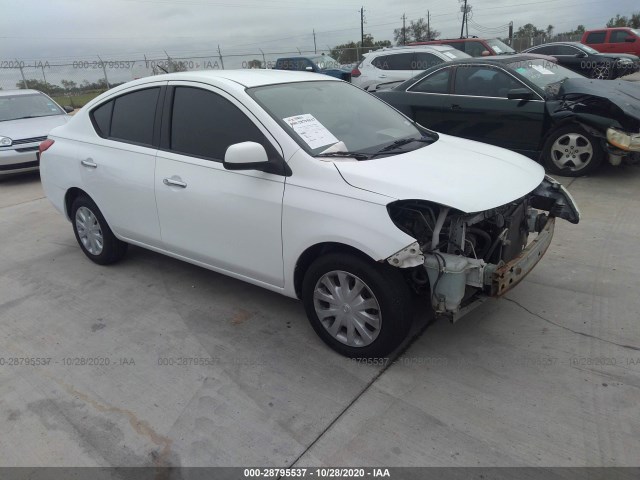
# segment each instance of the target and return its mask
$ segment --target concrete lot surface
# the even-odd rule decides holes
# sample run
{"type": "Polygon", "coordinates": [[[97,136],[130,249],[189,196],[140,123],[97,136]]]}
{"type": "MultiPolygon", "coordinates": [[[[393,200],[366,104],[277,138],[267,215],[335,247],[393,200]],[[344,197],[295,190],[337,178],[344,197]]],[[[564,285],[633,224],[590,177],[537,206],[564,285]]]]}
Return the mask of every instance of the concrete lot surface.
{"type": "Polygon", "coordinates": [[[395,362],[377,365],[354,362],[331,352],[314,334],[299,302],[142,249],[132,247],[123,263],[108,267],[94,265],[81,253],[68,222],[44,199],[37,174],[0,181],[0,466],[290,466],[636,466],[640,464],[640,281],[640,167],[605,168],[589,178],[563,179],[582,210],[583,220],[577,227],[560,220],[550,251],[527,279],[502,300],[488,302],[454,325],[441,321],[430,324],[426,310],[418,311],[413,338],[401,349],[395,362]],[[188,365],[166,365],[182,358],[188,365]]]}

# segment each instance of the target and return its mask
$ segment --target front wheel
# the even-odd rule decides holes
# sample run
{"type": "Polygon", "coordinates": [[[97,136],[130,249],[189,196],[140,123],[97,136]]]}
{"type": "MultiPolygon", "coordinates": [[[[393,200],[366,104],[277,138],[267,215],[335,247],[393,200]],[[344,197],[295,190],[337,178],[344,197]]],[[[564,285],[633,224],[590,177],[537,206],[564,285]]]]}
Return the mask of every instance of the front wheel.
{"type": "Polygon", "coordinates": [[[596,138],[591,135],[578,125],[569,125],[557,129],[550,134],[543,148],[543,161],[545,168],[548,172],[565,176],[576,177],[589,174],[599,167],[603,160],[604,154],[596,138]]]}
{"type": "Polygon", "coordinates": [[[609,63],[602,63],[604,64],[599,64],[593,68],[590,75],[592,79],[609,80],[613,78],[614,71],[612,65],[609,63]]]}
{"type": "Polygon", "coordinates": [[[411,297],[406,283],[398,270],[388,265],[378,265],[349,254],[329,254],[316,260],[309,268],[303,281],[302,298],[309,321],[316,332],[324,342],[337,352],[352,358],[370,358],[383,357],[395,349],[407,336],[412,319],[411,297]]]}

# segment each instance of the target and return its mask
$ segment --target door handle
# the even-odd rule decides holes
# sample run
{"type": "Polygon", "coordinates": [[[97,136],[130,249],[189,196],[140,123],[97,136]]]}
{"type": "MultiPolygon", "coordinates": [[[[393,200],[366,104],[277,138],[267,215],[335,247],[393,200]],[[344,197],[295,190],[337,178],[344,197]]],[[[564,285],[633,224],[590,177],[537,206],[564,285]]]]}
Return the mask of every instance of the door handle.
{"type": "Polygon", "coordinates": [[[387,78],[387,75],[381,74],[380,73],[379,78],[387,78]]]}
{"type": "Polygon", "coordinates": [[[92,158],[88,158],[86,159],[81,161],[81,164],[86,167],[95,169],[98,165],[97,164],[93,162],[92,158]]]}
{"type": "Polygon", "coordinates": [[[450,106],[451,110],[459,110],[461,108],[460,105],[456,104],[453,104],[450,106]]]}
{"type": "Polygon", "coordinates": [[[188,184],[184,182],[179,179],[173,178],[164,178],[163,183],[168,186],[173,186],[181,188],[186,188],[188,184]]]}

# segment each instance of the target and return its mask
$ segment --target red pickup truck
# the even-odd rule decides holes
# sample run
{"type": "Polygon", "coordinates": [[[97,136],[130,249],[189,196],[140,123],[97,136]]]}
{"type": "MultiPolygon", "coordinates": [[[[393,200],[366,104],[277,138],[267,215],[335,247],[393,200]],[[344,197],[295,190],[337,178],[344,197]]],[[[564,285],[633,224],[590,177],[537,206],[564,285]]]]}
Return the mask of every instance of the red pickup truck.
{"type": "Polygon", "coordinates": [[[586,31],[581,39],[581,43],[585,44],[602,53],[621,53],[632,54],[640,57],[640,30],[626,27],[618,27],[616,28],[609,28],[597,30],[586,31]]]}

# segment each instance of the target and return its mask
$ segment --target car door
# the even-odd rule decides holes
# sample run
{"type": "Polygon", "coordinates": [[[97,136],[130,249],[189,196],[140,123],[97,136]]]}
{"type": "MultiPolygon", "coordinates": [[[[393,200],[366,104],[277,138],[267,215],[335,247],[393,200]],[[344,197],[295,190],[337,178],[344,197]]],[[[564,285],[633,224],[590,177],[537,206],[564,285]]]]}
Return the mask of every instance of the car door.
{"type": "Polygon", "coordinates": [[[419,80],[408,88],[406,92],[398,92],[398,98],[391,103],[421,125],[446,134],[451,127],[446,116],[445,104],[448,104],[448,97],[452,68],[444,67],[419,80]]]}
{"type": "Polygon", "coordinates": [[[164,248],[174,254],[223,271],[276,286],[283,286],[281,215],[284,181],[284,176],[254,170],[232,171],[225,169],[222,163],[227,147],[233,144],[248,141],[260,142],[267,151],[269,158],[282,160],[278,144],[248,110],[234,98],[221,90],[196,83],[175,81],[170,83],[163,115],[161,146],[157,156],[155,183],[158,212],[164,248]]]}
{"type": "Polygon", "coordinates": [[[605,53],[609,51],[609,47],[607,43],[606,44],[608,31],[603,30],[598,31],[593,31],[588,33],[586,37],[585,43],[601,53],[605,53]]]}
{"type": "MultiPolygon", "coordinates": [[[[576,72],[585,74],[590,72],[591,68],[590,62],[586,53],[575,47],[568,45],[554,45],[549,47],[549,53],[544,53],[553,56],[557,59],[559,64],[576,72]]],[[[534,52],[538,54],[543,52],[534,52]]]]}
{"type": "Polygon", "coordinates": [[[624,53],[637,55],[638,49],[636,42],[640,41],[637,37],[627,30],[620,29],[622,30],[611,30],[609,39],[610,51],[616,53],[624,53]]]}
{"type": "Polygon", "coordinates": [[[113,231],[126,239],[157,247],[161,244],[160,231],[156,209],[154,187],[155,158],[157,149],[157,129],[163,91],[167,82],[155,82],[128,91],[93,108],[89,114],[97,135],[88,142],[79,142],[75,145],[83,188],[97,204],[113,231]]]}
{"type": "Polygon", "coordinates": [[[501,68],[491,65],[465,65],[456,67],[453,83],[453,92],[444,110],[448,110],[445,115],[450,125],[449,133],[466,138],[507,148],[535,158],[541,139],[545,109],[545,103],[536,93],[515,77],[501,68]],[[510,90],[528,88],[535,99],[525,100],[508,99],[507,95],[510,90]]]}

